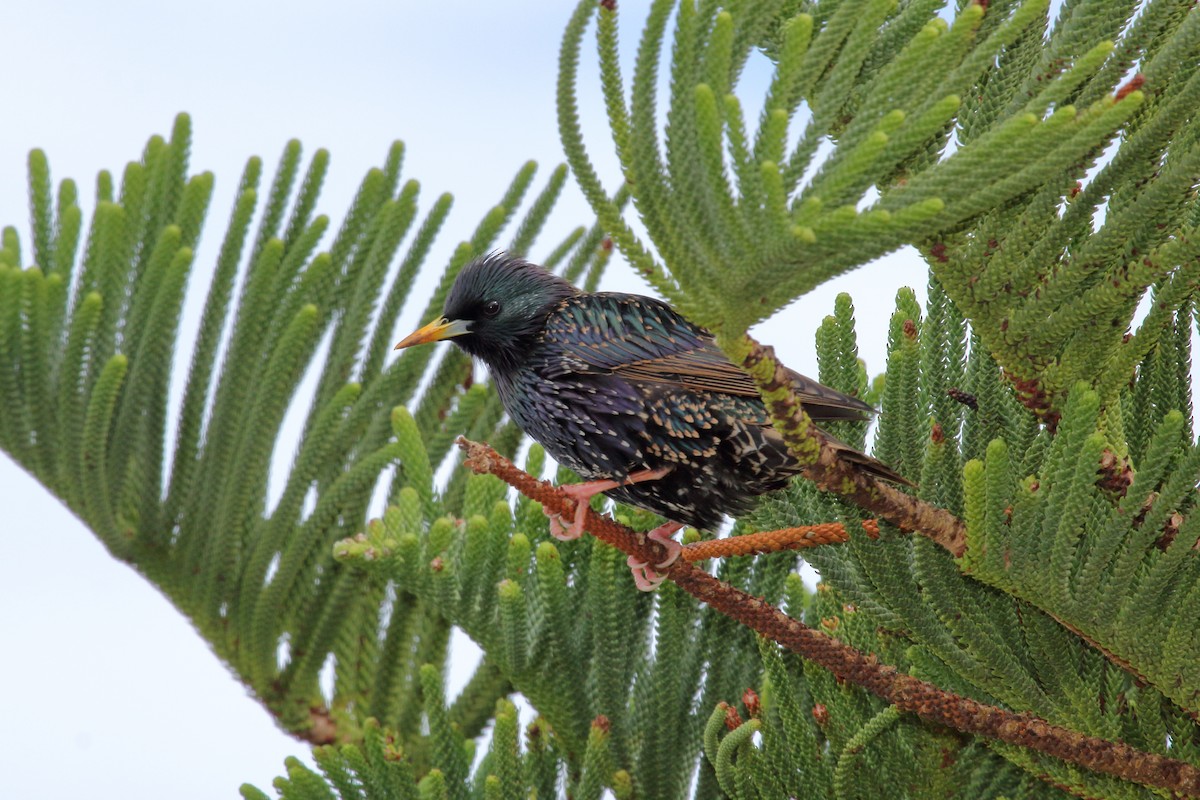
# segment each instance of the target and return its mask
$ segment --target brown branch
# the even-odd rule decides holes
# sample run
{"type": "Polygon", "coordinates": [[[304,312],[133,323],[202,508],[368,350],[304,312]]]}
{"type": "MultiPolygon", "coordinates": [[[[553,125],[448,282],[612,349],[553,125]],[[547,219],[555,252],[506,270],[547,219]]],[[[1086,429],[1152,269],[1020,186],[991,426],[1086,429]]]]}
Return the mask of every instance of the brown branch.
{"type": "Polygon", "coordinates": [[[322,704],[316,704],[309,707],[306,724],[293,727],[284,723],[283,717],[278,708],[269,707],[268,709],[275,718],[277,723],[289,734],[301,741],[317,746],[345,743],[345,731],[339,728],[329,709],[322,704]]]}
{"type": "MultiPolygon", "coordinates": [[[[708,559],[765,554],[846,542],[849,537],[842,523],[833,522],[814,525],[789,528],[697,542],[684,546],[681,557],[690,562],[708,559]]],[[[878,538],[878,527],[876,521],[868,520],[862,523],[864,529],[871,538],[878,538]]]]}
{"type": "MultiPolygon", "coordinates": [[[[1083,735],[1026,713],[1016,713],[950,693],[879,662],[875,654],[864,653],[783,613],[769,604],[711,576],[681,558],[661,571],[688,593],[722,613],[832,672],[838,679],[852,683],[929,722],[1021,746],[1136,783],[1166,789],[1184,796],[1200,797],[1200,769],[1180,761],[1138,750],[1125,744],[1083,735]]],[[[575,513],[575,503],[550,483],[532,477],[487,446],[459,438],[458,443],[467,454],[466,465],[475,472],[495,475],[553,513],[569,517],[575,513]]],[[[594,536],[645,563],[659,563],[667,557],[666,549],[627,527],[587,509],[585,527],[594,536]]]]}
{"type": "MultiPolygon", "coordinates": [[[[729,347],[742,356],[741,366],[755,381],[772,415],[773,422],[784,438],[791,452],[805,464],[804,475],[824,490],[832,491],[903,530],[915,532],[940,545],[957,559],[966,552],[966,528],[964,523],[948,511],[900,491],[893,486],[855,467],[851,461],[842,457],[844,446],[834,442],[811,422],[795,395],[788,372],[777,359],[772,347],[761,344],[747,334],[729,347]]],[[[1034,600],[1034,604],[1099,652],[1114,664],[1127,672],[1144,685],[1150,682],[1126,660],[1118,656],[1076,627],[1066,622],[1034,600]]]]}
{"type": "Polygon", "coordinates": [[[793,455],[802,462],[804,475],[822,489],[833,492],[903,530],[916,532],[939,544],[958,559],[966,550],[966,525],[951,513],[903,492],[891,485],[859,469],[840,454],[846,450],[814,425],[795,396],[789,371],[777,360],[772,347],[761,344],[745,334],[736,347],[744,370],[754,379],[771,414],[773,423],[784,439],[793,455]]]}

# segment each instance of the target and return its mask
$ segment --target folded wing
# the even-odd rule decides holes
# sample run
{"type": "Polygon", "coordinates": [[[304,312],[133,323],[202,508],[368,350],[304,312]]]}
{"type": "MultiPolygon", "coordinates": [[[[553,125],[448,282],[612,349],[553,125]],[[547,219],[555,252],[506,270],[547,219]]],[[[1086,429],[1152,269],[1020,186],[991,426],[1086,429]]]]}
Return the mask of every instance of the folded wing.
{"type": "MultiPolygon", "coordinates": [[[[643,296],[618,293],[599,293],[569,298],[549,320],[543,336],[562,354],[562,372],[596,372],[616,375],[636,384],[758,398],[758,391],[749,376],[730,362],[716,345],[712,334],[688,321],[663,302],[643,296]]],[[[794,390],[807,412],[816,421],[866,419],[875,409],[862,401],[836,391],[789,370],[794,390]]]]}

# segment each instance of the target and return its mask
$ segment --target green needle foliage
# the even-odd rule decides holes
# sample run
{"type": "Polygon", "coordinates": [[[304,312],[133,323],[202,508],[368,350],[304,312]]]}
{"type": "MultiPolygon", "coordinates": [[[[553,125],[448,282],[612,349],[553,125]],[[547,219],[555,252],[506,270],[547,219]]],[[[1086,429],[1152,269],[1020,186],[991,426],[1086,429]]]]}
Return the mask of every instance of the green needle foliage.
{"type": "MultiPolygon", "coordinates": [[[[0,446],[87,523],[114,556],[134,566],[178,607],[285,730],[313,745],[317,772],[291,760],[273,788],[283,798],[495,800],[501,798],[1005,798],[1166,796],[1159,783],[1122,781],[1023,746],[933,726],[757,635],[668,582],[653,595],[635,591],[623,553],[591,537],[556,543],[538,504],[456,464],[438,478],[460,433],[514,456],[524,445],[493,392],[458,351],[418,348],[390,358],[397,317],[413,304],[432,319],[462,265],[495,247],[523,253],[592,288],[617,249],[669,300],[714,331],[732,353],[748,328],[823,282],[903,245],[914,245],[930,265],[925,303],[903,289],[888,329],[887,365],[874,379],[859,358],[852,299],[841,295],[815,337],[822,382],[881,406],[872,452],[911,480],[914,502],[945,511],[964,523],[966,550],[950,553],[918,532],[862,524],[876,515],[799,478],[735,524],[732,534],[839,521],[849,541],[805,551],[823,581],[807,589],[791,553],[719,561],[713,574],[814,628],[949,693],[1200,766],[1200,558],[1200,447],[1193,438],[1190,353],[1200,272],[1200,15],[1187,0],[1070,0],[1052,13],[1045,0],[942,4],[925,0],[654,1],[628,77],[621,73],[617,4],[580,0],[562,40],[558,119],[568,162],[537,188],[532,162],[453,252],[430,299],[412,291],[451,212],[449,195],[426,202],[416,181],[402,181],[400,143],[366,176],[340,225],[315,211],[330,158],[289,143],[269,180],[257,157],[246,164],[214,264],[195,264],[214,177],[189,174],[190,120],[182,116],[118,176],[100,173],[92,218],[84,221],[75,182],[52,183],[44,154],[29,155],[31,237],[4,228],[0,249],[0,446]],[[623,175],[600,177],[586,153],[576,91],[585,39],[593,29],[609,127],[623,175]],[[538,238],[569,176],[581,186],[599,221],[541,249],[538,238]],[[452,630],[468,634],[485,654],[456,698],[444,689],[452,630]],[[303,411],[296,452],[277,499],[268,497],[268,471],[292,409],[303,411]],[[177,350],[188,285],[208,287],[193,353],[177,350]],[[738,82],[764,56],[773,71],[763,98],[748,97],[738,82]],[[187,376],[179,408],[167,404],[172,368],[187,376]],[[533,723],[519,724],[517,692],[537,711],[533,723]]],[[[828,430],[856,448],[867,444],[867,423],[842,422],[828,430]]],[[[522,452],[526,472],[542,475],[546,456],[536,444],[522,452]]],[[[616,508],[617,519],[644,530],[657,522],[635,509],[616,508]]]]}
{"type": "MultiPolygon", "coordinates": [[[[154,137],[117,183],[105,172],[98,181],[96,209],[81,246],[82,218],[76,185],[65,180],[54,193],[45,156],[36,150],[29,159],[35,266],[24,268],[18,236],[8,227],[0,260],[0,370],[4,407],[0,445],[93,529],[110,551],[148,577],[188,616],[228,666],[292,733],[315,742],[357,742],[368,714],[419,737],[422,664],[445,664],[449,624],[382,577],[366,585],[332,560],[331,544],[364,529],[371,492],[389,466],[400,469],[392,500],[403,486],[423,486],[426,515],[433,515],[432,475],[458,431],[491,437],[500,422],[483,387],[465,392],[471,369],[463,358],[449,358],[433,371],[429,351],[414,351],[385,365],[396,322],[451,206],[445,195],[421,212],[418,183],[400,181],[403,145],[393,145],[382,166],[366,175],[340,229],[314,210],[330,159],[320,150],[305,166],[298,143],[289,143],[268,186],[259,158],[247,162],[214,266],[194,277],[194,251],[211,199],[213,176],[187,174],[191,120],[181,115],[168,139],[154,137]],[[296,395],[306,371],[318,375],[292,466],[278,501],[268,502],[268,470],[288,410],[307,399],[296,395]],[[194,353],[176,352],[186,285],[202,277],[209,286],[194,353]],[[421,433],[398,437],[389,419],[394,405],[414,396],[427,375],[433,376],[420,407],[421,433]],[[167,408],[171,367],[188,370],[180,409],[167,408]],[[178,414],[174,449],[166,449],[168,419],[178,414]],[[333,666],[332,690],[320,687],[320,673],[333,666]]],[[[510,247],[532,248],[566,180],[563,166],[535,193],[530,162],[442,273],[441,295],[464,262],[501,244],[506,227],[516,232],[510,247]]],[[[495,701],[509,690],[507,680],[489,666],[473,686],[473,707],[461,712],[477,732],[490,720],[495,701]]],[[[582,243],[591,248],[583,260],[599,258],[598,237],[580,229],[552,254],[563,261],[582,243]]],[[[441,307],[436,297],[423,314],[441,307]]]]}

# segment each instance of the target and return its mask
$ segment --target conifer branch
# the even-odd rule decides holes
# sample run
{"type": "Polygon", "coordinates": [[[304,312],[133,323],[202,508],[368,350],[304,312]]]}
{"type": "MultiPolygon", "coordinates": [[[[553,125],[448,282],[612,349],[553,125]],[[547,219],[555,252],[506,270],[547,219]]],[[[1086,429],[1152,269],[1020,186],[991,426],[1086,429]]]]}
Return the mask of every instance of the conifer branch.
{"type": "MultiPolygon", "coordinates": [[[[747,334],[742,339],[747,348],[738,351],[743,368],[755,379],[771,413],[774,423],[798,458],[808,458],[803,474],[823,490],[831,491],[904,531],[918,533],[944,548],[957,560],[967,553],[966,524],[946,510],[903,492],[864,471],[857,469],[840,455],[838,446],[820,429],[814,426],[795,395],[785,369],[775,356],[772,346],[760,344],[747,334]]],[[[1088,635],[1056,615],[1050,614],[1055,620],[1141,683],[1149,682],[1127,659],[1120,657],[1088,635]]],[[[867,533],[875,539],[879,533],[877,520],[863,522],[867,533]]],[[[961,566],[964,573],[970,574],[970,569],[961,566]]]]}
{"type": "MultiPolygon", "coordinates": [[[[814,525],[759,532],[713,540],[706,540],[684,545],[681,557],[689,562],[737,556],[756,555],[801,549],[845,542],[850,537],[841,523],[833,522],[814,525]]],[[[863,521],[863,528],[872,539],[878,537],[878,524],[873,520],[863,521]]]]}
{"type": "Polygon", "coordinates": [[[814,425],[795,396],[787,371],[775,357],[773,348],[759,343],[747,334],[734,342],[727,350],[755,381],[772,416],[776,429],[782,434],[792,453],[804,466],[804,474],[820,488],[837,494],[905,531],[915,531],[936,543],[958,558],[966,552],[966,528],[963,522],[947,511],[929,504],[855,468],[839,454],[843,449],[814,425]]]}
{"type": "MultiPolygon", "coordinates": [[[[789,616],[763,600],[754,597],[680,559],[660,571],[681,588],[719,612],[832,672],[840,680],[854,684],[925,721],[1035,750],[1128,781],[1172,791],[1179,795],[1200,797],[1200,768],[1159,755],[1140,751],[1123,743],[1087,736],[1026,713],[1016,713],[957,695],[880,663],[876,655],[860,651],[789,616]]],[[[456,441],[466,454],[465,466],[480,474],[493,474],[552,513],[570,517],[575,513],[575,503],[558,488],[527,473],[487,445],[460,438],[456,441]]],[[[642,534],[588,508],[585,529],[603,541],[644,563],[659,563],[667,557],[665,549],[642,534]]]]}

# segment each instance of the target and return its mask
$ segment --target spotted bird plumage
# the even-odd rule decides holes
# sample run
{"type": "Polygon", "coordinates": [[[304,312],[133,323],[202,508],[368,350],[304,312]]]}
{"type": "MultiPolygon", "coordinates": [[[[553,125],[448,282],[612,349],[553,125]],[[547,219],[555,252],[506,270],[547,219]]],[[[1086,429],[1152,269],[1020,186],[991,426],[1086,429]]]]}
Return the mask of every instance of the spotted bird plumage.
{"type": "MultiPolygon", "coordinates": [[[[708,331],[693,324],[660,300],[632,294],[583,292],[533,263],[494,253],[464,266],[448,296],[443,316],[402,341],[397,348],[447,338],[487,364],[506,410],[520,428],[541,444],[552,457],[603,489],[605,495],[699,529],[714,530],[726,514],[738,515],[749,509],[757,496],[783,487],[801,469],[776,430],[752,380],[725,357],[708,331]]],[[[792,385],[813,421],[865,419],[873,410],[868,404],[791,372],[792,385]]],[[[887,480],[904,480],[881,463],[844,445],[844,456],[887,480]]]]}

